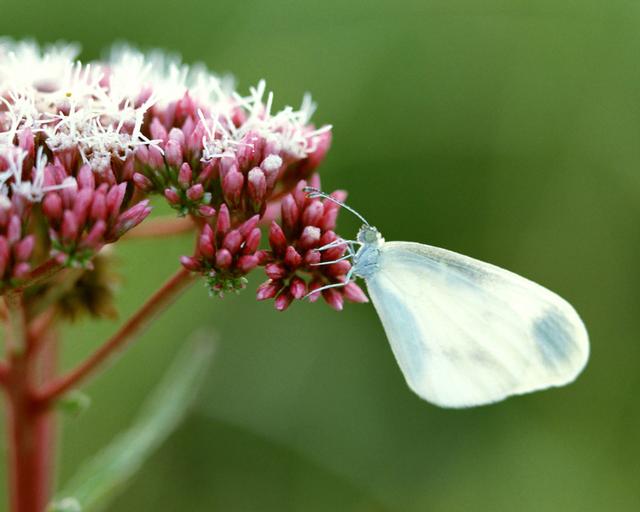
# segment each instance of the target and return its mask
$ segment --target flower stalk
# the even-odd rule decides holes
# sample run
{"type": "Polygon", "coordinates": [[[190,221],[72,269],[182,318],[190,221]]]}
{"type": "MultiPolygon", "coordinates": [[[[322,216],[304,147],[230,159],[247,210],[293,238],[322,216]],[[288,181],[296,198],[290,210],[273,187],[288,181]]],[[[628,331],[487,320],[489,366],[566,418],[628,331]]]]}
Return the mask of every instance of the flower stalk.
{"type": "Polygon", "coordinates": [[[8,312],[7,332],[8,366],[6,385],[8,430],[10,451],[10,491],[12,511],[23,512],[39,512],[43,510],[48,498],[51,475],[49,464],[49,428],[50,415],[40,408],[33,396],[35,362],[33,358],[34,352],[27,349],[31,342],[28,336],[28,326],[21,292],[12,292],[5,295],[5,302],[8,312]]]}

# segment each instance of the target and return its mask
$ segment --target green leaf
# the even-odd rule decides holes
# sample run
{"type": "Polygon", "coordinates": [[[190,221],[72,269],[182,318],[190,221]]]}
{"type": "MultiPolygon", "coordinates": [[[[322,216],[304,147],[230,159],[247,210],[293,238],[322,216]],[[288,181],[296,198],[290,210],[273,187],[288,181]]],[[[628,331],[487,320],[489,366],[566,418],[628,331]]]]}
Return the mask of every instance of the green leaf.
{"type": "Polygon", "coordinates": [[[119,435],[106,447],[95,456],[82,465],[78,471],[58,494],[50,506],[49,511],[68,510],[80,510],[84,512],[93,512],[101,510],[122,490],[150,456],[180,424],[194,400],[212,357],[214,344],[203,339],[204,335],[200,334],[195,341],[186,345],[177,356],[160,383],[145,402],[130,428],[119,435]],[[68,504],[73,504],[74,508],[64,507],[68,504]]]}

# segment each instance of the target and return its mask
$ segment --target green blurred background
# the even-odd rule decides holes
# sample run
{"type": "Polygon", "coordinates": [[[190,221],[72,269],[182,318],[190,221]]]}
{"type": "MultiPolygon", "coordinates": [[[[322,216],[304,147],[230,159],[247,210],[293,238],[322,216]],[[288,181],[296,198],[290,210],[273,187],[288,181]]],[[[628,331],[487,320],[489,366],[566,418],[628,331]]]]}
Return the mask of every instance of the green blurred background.
{"type": "MultiPolygon", "coordinates": [[[[255,275],[246,294],[211,300],[201,286],[192,289],[119,362],[87,388],[95,403],[80,419],[65,421],[60,479],[63,483],[80,463],[124,428],[183,342],[202,326],[219,337],[218,352],[197,407],[183,426],[149,462],[110,511],[538,511],[631,511],[640,508],[640,295],[637,262],[640,251],[640,2],[619,0],[519,0],[217,1],[0,1],[0,34],[49,41],[61,39],[81,41],[86,59],[95,58],[114,40],[127,40],[144,47],[163,47],[182,54],[187,62],[204,61],[214,70],[233,72],[242,91],[264,76],[280,104],[296,104],[308,89],[320,105],[315,120],[334,124],[334,146],[322,170],[324,188],[348,188],[351,202],[392,240],[415,240],[455,250],[513,270],[560,292],[581,312],[592,338],[592,360],[575,385],[472,410],[444,411],[419,400],[406,387],[371,305],[350,305],[340,314],[321,304],[297,304],[281,315],[268,303],[255,303],[253,291],[263,276],[255,275]]],[[[134,241],[118,244],[124,279],[119,307],[124,319],[176,266],[176,258],[191,248],[189,237],[163,241],[134,241]]],[[[83,324],[69,332],[65,365],[70,365],[115,329],[113,323],[83,324]]],[[[346,235],[357,230],[357,223],[343,214],[339,230],[346,235]]]]}

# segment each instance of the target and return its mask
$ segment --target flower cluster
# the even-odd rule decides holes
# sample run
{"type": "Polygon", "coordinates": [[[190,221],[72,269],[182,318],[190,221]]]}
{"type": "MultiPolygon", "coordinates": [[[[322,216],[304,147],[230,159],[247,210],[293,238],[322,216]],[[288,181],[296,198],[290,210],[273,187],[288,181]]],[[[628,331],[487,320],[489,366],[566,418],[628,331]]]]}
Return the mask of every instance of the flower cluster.
{"type": "Polygon", "coordinates": [[[223,296],[225,292],[241,290],[248,282],[244,276],[259,264],[264,253],[258,250],[261,237],[261,230],[257,227],[260,217],[256,215],[241,224],[236,228],[232,228],[230,215],[227,207],[224,203],[220,208],[215,227],[205,224],[201,231],[196,244],[196,251],[194,256],[183,256],[180,261],[186,269],[203,274],[206,278],[207,285],[212,294],[223,296]]]}
{"type": "MultiPolygon", "coordinates": [[[[302,180],[293,192],[284,197],[281,204],[282,227],[276,222],[271,223],[269,235],[270,250],[264,258],[266,272],[269,279],[259,287],[257,296],[259,300],[274,298],[277,310],[285,310],[294,299],[301,299],[308,295],[311,301],[317,300],[321,295],[330,306],[337,310],[342,310],[345,298],[353,302],[367,302],[367,297],[357,284],[351,282],[341,287],[323,288],[330,285],[344,283],[352,264],[347,259],[343,259],[346,251],[346,244],[337,244],[324,250],[317,250],[340,240],[334,231],[339,207],[337,203],[318,198],[311,199],[305,192],[306,182],[302,180]]],[[[336,191],[330,196],[338,201],[344,201],[346,193],[342,191],[336,191]]],[[[312,184],[317,188],[319,181],[312,184]]]]}
{"type": "MultiPolygon", "coordinates": [[[[203,66],[186,67],[178,59],[156,52],[145,55],[124,47],[114,48],[108,61],[83,64],[76,60],[78,49],[71,45],[49,47],[43,50],[33,43],[0,40],[0,279],[6,288],[49,258],[64,266],[91,268],[91,262],[105,244],[113,243],[150,215],[149,197],[155,195],[162,197],[182,216],[191,216],[198,231],[195,253],[181,259],[183,266],[204,276],[211,293],[220,294],[245,287],[247,272],[263,264],[270,280],[259,289],[258,299],[274,298],[279,311],[320,287],[343,282],[351,265],[346,260],[322,266],[316,264],[343,257],[343,245],[322,252],[316,249],[338,238],[334,231],[339,205],[307,197],[302,189],[323,160],[331,141],[331,126],[316,127],[309,122],[315,106],[306,95],[300,108],[274,109],[274,99],[262,80],[244,96],[235,91],[231,80],[211,74],[203,66]],[[259,251],[261,227],[269,224],[270,251],[259,251]],[[281,210],[281,225],[273,220],[281,210]]],[[[367,300],[361,290],[353,283],[321,292],[334,309],[342,308],[343,297],[353,301],[367,300]]]]}

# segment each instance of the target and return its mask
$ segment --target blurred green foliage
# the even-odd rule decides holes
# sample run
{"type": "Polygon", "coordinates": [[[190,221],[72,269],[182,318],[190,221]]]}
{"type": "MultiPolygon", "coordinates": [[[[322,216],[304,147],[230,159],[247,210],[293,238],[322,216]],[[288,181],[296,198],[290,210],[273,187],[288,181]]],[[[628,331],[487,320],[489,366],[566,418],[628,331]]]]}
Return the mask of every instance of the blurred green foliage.
{"type": "MultiPolygon", "coordinates": [[[[85,58],[94,58],[115,39],[177,51],[188,61],[205,61],[212,69],[234,73],[242,91],[264,76],[281,104],[296,103],[308,89],[319,103],[316,121],[334,124],[334,146],[322,170],[325,189],[348,188],[351,202],[391,240],[415,240],[452,249],[508,268],[560,292],[581,312],[592,337],[592,361],[573,386],[509,400],[493,406],[463,411],[440,410],[421,401],[407,390],[372,307],[351,305],[339,315],[320,304],[297,304],[283,315],[254,300],[253,291],[262,278],[255,275],[248,291],[238,297],[211,300],[201,286],[190,291],[112,369],[87,387],[94,406],[79,418],[65,421],[60,469],[61,482],[127,425],[184,340],[203,325],[220,337],[218,352],[197,409],[116,502],[111,510],[338,511],[631,511],[640,508],[640,402],[640,272],[638,268],[640,203],[640,3],[632,0],[511,0],[225,1],[185,0],[174,2],[0,0],[0,34],[48,41],[60,39],[81,41],[85,58]]],[[[164,241],[119,243],[124,280],[119,307],[124,318],[176,267],[177,256],[190,250],[191,241],[185,237],[164,241]]],[[[78,325],[69,331],[64,364],[69,365],[98,344],[115,326],[108,321],[78,325]]],[[[357,229],[357,222],[343,215],[340,226],[345,236],[357,229]]]]}

